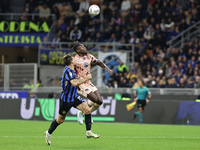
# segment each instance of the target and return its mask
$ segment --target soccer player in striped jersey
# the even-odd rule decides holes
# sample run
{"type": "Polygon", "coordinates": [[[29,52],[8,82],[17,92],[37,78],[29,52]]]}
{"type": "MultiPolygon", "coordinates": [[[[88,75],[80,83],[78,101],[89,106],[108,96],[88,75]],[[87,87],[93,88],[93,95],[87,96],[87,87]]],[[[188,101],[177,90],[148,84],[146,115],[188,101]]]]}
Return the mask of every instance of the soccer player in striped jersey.
{"type": "MultiPolygon", "coordinates": [[[[87,48],[82,44],[77,41],[73,43],[73,50],[77,53],[74,57],[75,63],[75,69],[77,76],[78,79],[83,77],[83,78],[88,74],[90,74],[91,64],[92,63],[94,63],[105,69],[105,71],[111,72],[112,70],[109,69],[104,63],[97,59],[92,55],[88,53],[87,52],[87,48]]],[[[83,95],[83,96],[88,98],[89,99],[87,102],[88,106],[91,108],[91,112],[92,112],[98,109],[103,102],[100,94],[98,90],[92,83],[90,80],[87,80],[87,81],[79,85],[78,94],[83,95]]],[[[82,111],[78,111],[77,116],[78,122],[81,124],[83,124],[83,116],[84,112],[82,111]]]]}
{"type": "Polygon", "coordinates": [[[138,81],[139,86],[136,90],[135,95],[135,100],[134,98],[135,103],[137,100],[137,104],[139,111],[135,112],[134,115],[134,119],[138,116],[139,116],[139,120],[141,124],[143,121],[143,112],[147,102],[148,104],[149,102],[151,97],[151,93],[147,87],[145,85],[144,87],[144,82],[143,80],[139,78],[138,81]]]}
{"type": "Polygon", "coordinates": [[[77,93],[78,85],[79,85],[92,78],[91,74],[89,74],[83,78],[77,79],[77,77],[74,70],[74,62],[73,57],[72,57],[69,55],[65,55],[63,58],[63,62],[64,62],[66,66],[63,72],[61,83],[62,83],[62,88],[63,90],[61,94],[60,95],[60,104],[59,115],[57,119],[52,122],[50,127],[47,132],[46,130],[45,133],[45,140],[48,145],[52,144],[51,143],[51,135],[58,126],[59,125],[64,122],[66,116],[68,111],[72,108],[70,107],[74,107],[84,112],[85,114],[86,134],[87,138],[98,138],[101,136],[100,135],[92,133],[91,128],[91,113],[90,109],[84,100],[80,98],[77,93]]]}

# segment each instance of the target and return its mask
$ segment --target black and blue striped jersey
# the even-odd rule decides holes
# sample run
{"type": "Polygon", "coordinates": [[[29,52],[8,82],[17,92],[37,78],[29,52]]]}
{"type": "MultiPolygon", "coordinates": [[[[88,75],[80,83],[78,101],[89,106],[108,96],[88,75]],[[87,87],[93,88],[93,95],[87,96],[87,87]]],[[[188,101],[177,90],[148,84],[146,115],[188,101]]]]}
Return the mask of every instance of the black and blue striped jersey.
{"type": "Polygon", "coordinates": [[[60,99],[65,102],[73,102],[76,97],[78,97],[78,94],[77,93],[78,87],[73,87],[73,86],[70,81],[74,79],[77,80],[77,77],[75,71],[71,69],[67,66],[66,66],[64,70],[62,75],[62,79],[61,82],[63,91],[62,92],[60,96],[60,99]]]}

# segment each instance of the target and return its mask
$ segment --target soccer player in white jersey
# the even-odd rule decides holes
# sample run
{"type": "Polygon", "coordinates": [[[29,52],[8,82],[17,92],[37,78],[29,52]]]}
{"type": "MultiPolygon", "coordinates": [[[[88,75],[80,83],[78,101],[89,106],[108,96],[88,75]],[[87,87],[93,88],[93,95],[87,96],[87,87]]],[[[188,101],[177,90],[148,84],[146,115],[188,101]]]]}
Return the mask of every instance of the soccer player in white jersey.
{"type": "MultiPolygon", "coordinates": [[[[75,65],[75,71],[77,75],[77,78],[83,78],[88,74],[90,74],[91,64],[92,63],[94,63],[105,69],[105,71],[107,71],[111,72],[112,70],[109,69],[104,63],[97,59],[92,55],[88,53],[87,52],[87,48],[82,44],[77,41],[73,43],[73,50],[77,53],[74,57],[75,65]]],[[[103,102],[100,94],[97,88],[92,84],[90,80],[89,80],[79,85],[78,94],[80,94],[89,99],[87,102],[88,106],[91,108],[91,112],[92,112],[98,109],[103,102]]],[[[78,121],[81,124],[83,124],[83,113],[82,111],[78,111],[77,115],[78,121]]]]}

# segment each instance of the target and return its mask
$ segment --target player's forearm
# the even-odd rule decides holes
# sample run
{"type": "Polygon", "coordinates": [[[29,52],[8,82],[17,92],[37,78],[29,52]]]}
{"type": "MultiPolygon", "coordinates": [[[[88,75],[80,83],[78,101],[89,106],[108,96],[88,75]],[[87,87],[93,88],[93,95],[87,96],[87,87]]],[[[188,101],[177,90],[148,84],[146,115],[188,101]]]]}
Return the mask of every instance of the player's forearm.
{"type": "Polygon", "coordinates": [[[98,65],[102,68],[106,68],[107,66],[102,62],[98,60],[96,64],[98,65]]]}
{"type": "Polygon", "coordinates": [[[83,79],[79,79],[75,81],[74,80],[74,84],[73,82],[72,85],[75,86],[73,87],[78,86],[88,80],[87,78],[81,78],[83,79]]]}
{"type": "Polygon", "coordinates": [[[149,100],[151,97],[151,95],[148,95],[149,100]]]}

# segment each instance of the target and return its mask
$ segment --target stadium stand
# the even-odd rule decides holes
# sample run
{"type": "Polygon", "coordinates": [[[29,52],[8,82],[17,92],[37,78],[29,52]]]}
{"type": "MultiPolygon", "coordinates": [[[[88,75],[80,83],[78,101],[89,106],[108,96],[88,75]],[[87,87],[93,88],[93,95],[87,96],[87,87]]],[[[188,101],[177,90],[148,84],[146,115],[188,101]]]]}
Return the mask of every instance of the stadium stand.
{"type": "MultiPolygon", "coordinates": [[[[197,34],[195,41],[184,41],[182,49],[180,49],[169,47],[166,43],[191,26],[200,20],[200,1],[196,0],[192,0],[188,1],[184,0],[174,0],[170,1],[154,0],[101,0],[100,1],[94,0],[71,0],[67,1],[61,0],[53,1],[55,0],[26,0],[23,15],[20,20],[27,20],[26,13],[39,13],[44,10],[46,14],[45,19],[49,19],[47,14],[54,13],[57,17],[56,30],[56,34],[52,40],[54,44],[46,47],[56,48],[56,42],[70,42],[76,40],[83,42],[89,41],[94,42],[106,42],[127,43],[135,45],[135,68],[125,73],[118,73],[111,75],[108,86],[111,87],[135,87],[138,75],[141,75],[144,79],[147,87],[156,88],[198,88],[200,83],[199,78],[200,73],[199,69],[200,65],[200,38],[197,34]],[[101,7],[102,16],[91,17],[87,12],[88,6],[95,3],[101,7]]],[[[44,17],[40,16],[40,19],[44,20],[44,17]]],[[[65,47],[69,47],[69,45],[65,45],[65,47]]]]}

